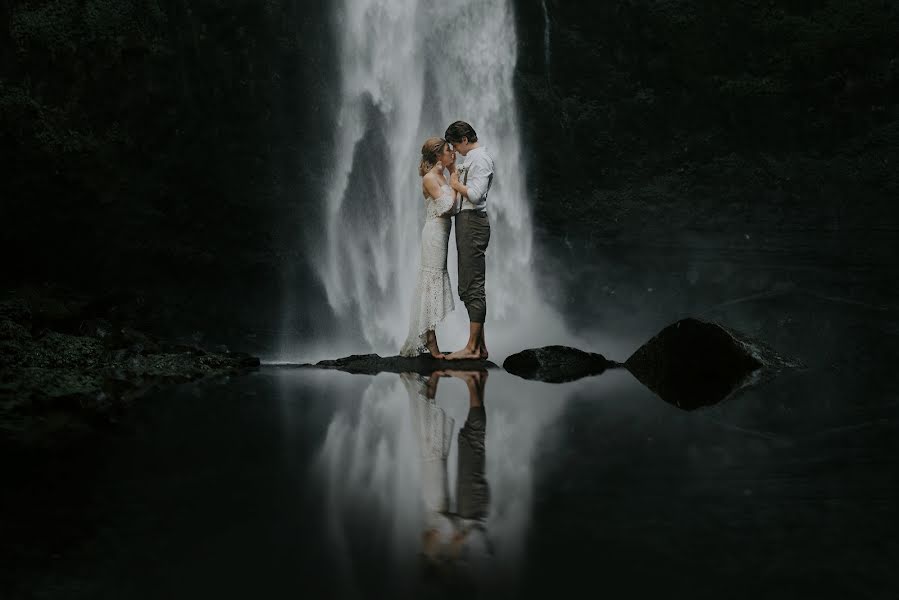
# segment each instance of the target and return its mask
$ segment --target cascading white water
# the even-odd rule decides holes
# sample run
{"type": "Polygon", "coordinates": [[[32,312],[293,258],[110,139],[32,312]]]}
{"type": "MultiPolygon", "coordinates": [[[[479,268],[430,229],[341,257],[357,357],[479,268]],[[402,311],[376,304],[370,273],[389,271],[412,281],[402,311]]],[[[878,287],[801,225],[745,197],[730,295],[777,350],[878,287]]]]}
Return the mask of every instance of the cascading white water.
{"type": "MultiPolygon", "coordinates": [[[[424,207],[417,167],[423,141],[430,136],[442,136],[448,124],[460,118],[473,124],[481,143],[495,157],[496,173],[487,204],[492,230],[487,262],[488,340],[500,339],[491,323],[530,321],[539,304],[531,261],[532,230],[513,87],[513,75],[516,59],[516,37],[510,0],[343,0],[336,13],[341,88],[334,156],[321,245],[315,249],[315,263],[331,307],[340,323],[378,352],[395,353],[406,336],[411,297],[416,281],[424,207]]],[[[443,348],[459,347],[467,337],[467,314],[457,297],[457,310],[437,330],[443,348]]],[[[452,281],[456,284],[456,248],[451,235],[448,265],[452,281]]]]}

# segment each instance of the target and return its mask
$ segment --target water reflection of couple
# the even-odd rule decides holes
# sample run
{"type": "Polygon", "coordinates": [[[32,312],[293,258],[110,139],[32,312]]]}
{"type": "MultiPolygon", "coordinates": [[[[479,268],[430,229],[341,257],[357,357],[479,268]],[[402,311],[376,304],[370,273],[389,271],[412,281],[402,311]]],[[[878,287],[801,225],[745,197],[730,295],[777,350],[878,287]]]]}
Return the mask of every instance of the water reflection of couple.
{"type": "Polygon", "coordinates": [[[414,373],[405,373],[400,375],[409,394],[413,417],[413,425],[418,439],[421,463],[422,493],[426,514],[422,537],[422,553],[429,566],[438,568],[457,565],[490,553],[485,524],[489,506],[489,489],[485,474],[486,450],[486,412],[484,406],[484,391],[488,375],[486,371],[448,371],[435,371],[429,378],[414,373]],[[456,511],[450,511],[447,459],[449,454],[454,421],[435,401],[437,385],[442,377],[455,377],[465,382],[468,388],[469,410],[465,423],[458,433],[458,468],[456,486],[456,511]]]}
{"type": "Polygon", "coordinates": [[[426,217],[422,232],[420,265],[410,321],[409,335],[400,352],[401,356],[416,356],[429,353],[433,358],[460,359],[488,359],[484,330],[486,311],[485,272],[485,256],[490,237],[490,226],[486,210],[487,196],[494,176],[494,164],[489,152],[479,144],[477,134],[469,123],[458,121],[448,127],[443,138],[428,138],[422,148],[419,173],[422,177],[422,191],[426,204],[426,217]],[[441,352],[437,343],[435,327],[455,307],[447,267],[447,247],[453,216],[455,220],[455,230],[458,259],[458,293],[468,312],[470,324],[468,342],[464,348],[446,355],[441,352]],[[466,159],[457,170],[455,163],[457,151],[466,159]]]}

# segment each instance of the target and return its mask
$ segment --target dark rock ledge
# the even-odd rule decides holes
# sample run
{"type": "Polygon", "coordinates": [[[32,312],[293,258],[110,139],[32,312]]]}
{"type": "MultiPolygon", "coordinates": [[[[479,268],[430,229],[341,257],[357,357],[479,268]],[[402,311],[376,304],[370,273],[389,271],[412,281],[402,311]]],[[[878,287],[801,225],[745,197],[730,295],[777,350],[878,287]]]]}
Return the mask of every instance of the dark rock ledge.
{"type": "MultiPolygon", "coordinates": [[[[599,375],[612,368],[625,367],[641,382],[667,402],[685,410],[690,410],[722,401],[742,389],[773,377],[783,369],[802,367],[800,363],[786,359],[761,342],[721,325],[687,318],[668,326],[642,346],[623,364],[606,358],[602,355],[564,346],[555,345],[524,350],[508,357],[502,365],[505,370],[522,378],[551,383],[569,382],[588,376],[599,375]]],[[[470,370],[499,367],[488,361],[458,361],[436,360],[425,355],[413,358],[396,356],[382,357],[376,354],[364,354],[309,364],[281,366],[340,370],[348,373],[374,375],[383,372],[397,373],[412,372],[428,375],[437,370],[446,369],[470,370]]]]}
{"type": "Polygon", "coordinates": [[[259,367],[259,358],[238,352],[210,352],[196,345],[170,342],[139,331],[116,319],[115,314],[83,304],[76,306],[54,298],[12,297],[0,302],[0,444],[52,445],[89,432],[118,418],[128,403],[160,385],[184,382],[205,378],[240,374],[259,367]]]}
{"type": "Polygon", "coordinates": [[[499,368],[496,364],[488,360],[439,360],[426,355],[415,357],[408,357],[396,356],[382,357],[377,354],[366,354],[362,355],[354,355],[332,360],[324,360],[314,364],[288,365],[283,366],[340,370],[348,373],[357,374],[376,375],[381,372],[398,373],[414,372],[424,375],[429,375],[435,371],[444,369],[467,370],[494,369],[499,368]]]}

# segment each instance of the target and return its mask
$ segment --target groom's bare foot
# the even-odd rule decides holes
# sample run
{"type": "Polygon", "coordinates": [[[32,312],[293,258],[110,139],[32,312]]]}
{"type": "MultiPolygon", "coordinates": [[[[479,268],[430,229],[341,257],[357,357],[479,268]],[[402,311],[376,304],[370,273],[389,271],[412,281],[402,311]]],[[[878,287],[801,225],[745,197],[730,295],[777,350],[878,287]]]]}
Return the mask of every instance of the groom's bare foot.
{"type": "Polygon", "coordinates": [[[482,358],[479,350],[466,348],[451,353],[445,357],[448,360],[479,360],[482,358]]]}
{"type": "Polygon", "coordinates": [[[479,349],[479,354],[481,359],[484,360],[488,360],[489,356],[489,353],[486,347],[487,346],[482,345],[479,349]]]}

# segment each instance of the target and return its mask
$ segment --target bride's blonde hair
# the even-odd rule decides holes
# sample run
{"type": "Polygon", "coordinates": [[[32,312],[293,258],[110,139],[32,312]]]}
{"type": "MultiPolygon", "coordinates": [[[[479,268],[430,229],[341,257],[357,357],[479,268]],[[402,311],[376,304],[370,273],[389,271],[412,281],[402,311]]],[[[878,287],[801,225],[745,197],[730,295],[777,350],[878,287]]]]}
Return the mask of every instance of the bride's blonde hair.
{"type": "Polygon", "coordinates": [[[426,140],[423,145],[421,151],[421,160],[419,166],[419,175],[423,177],[426,173],[432,169],[437,162],[439,156],[448,142],[444,139],[439,137],[431,137],[426,140]]]}

